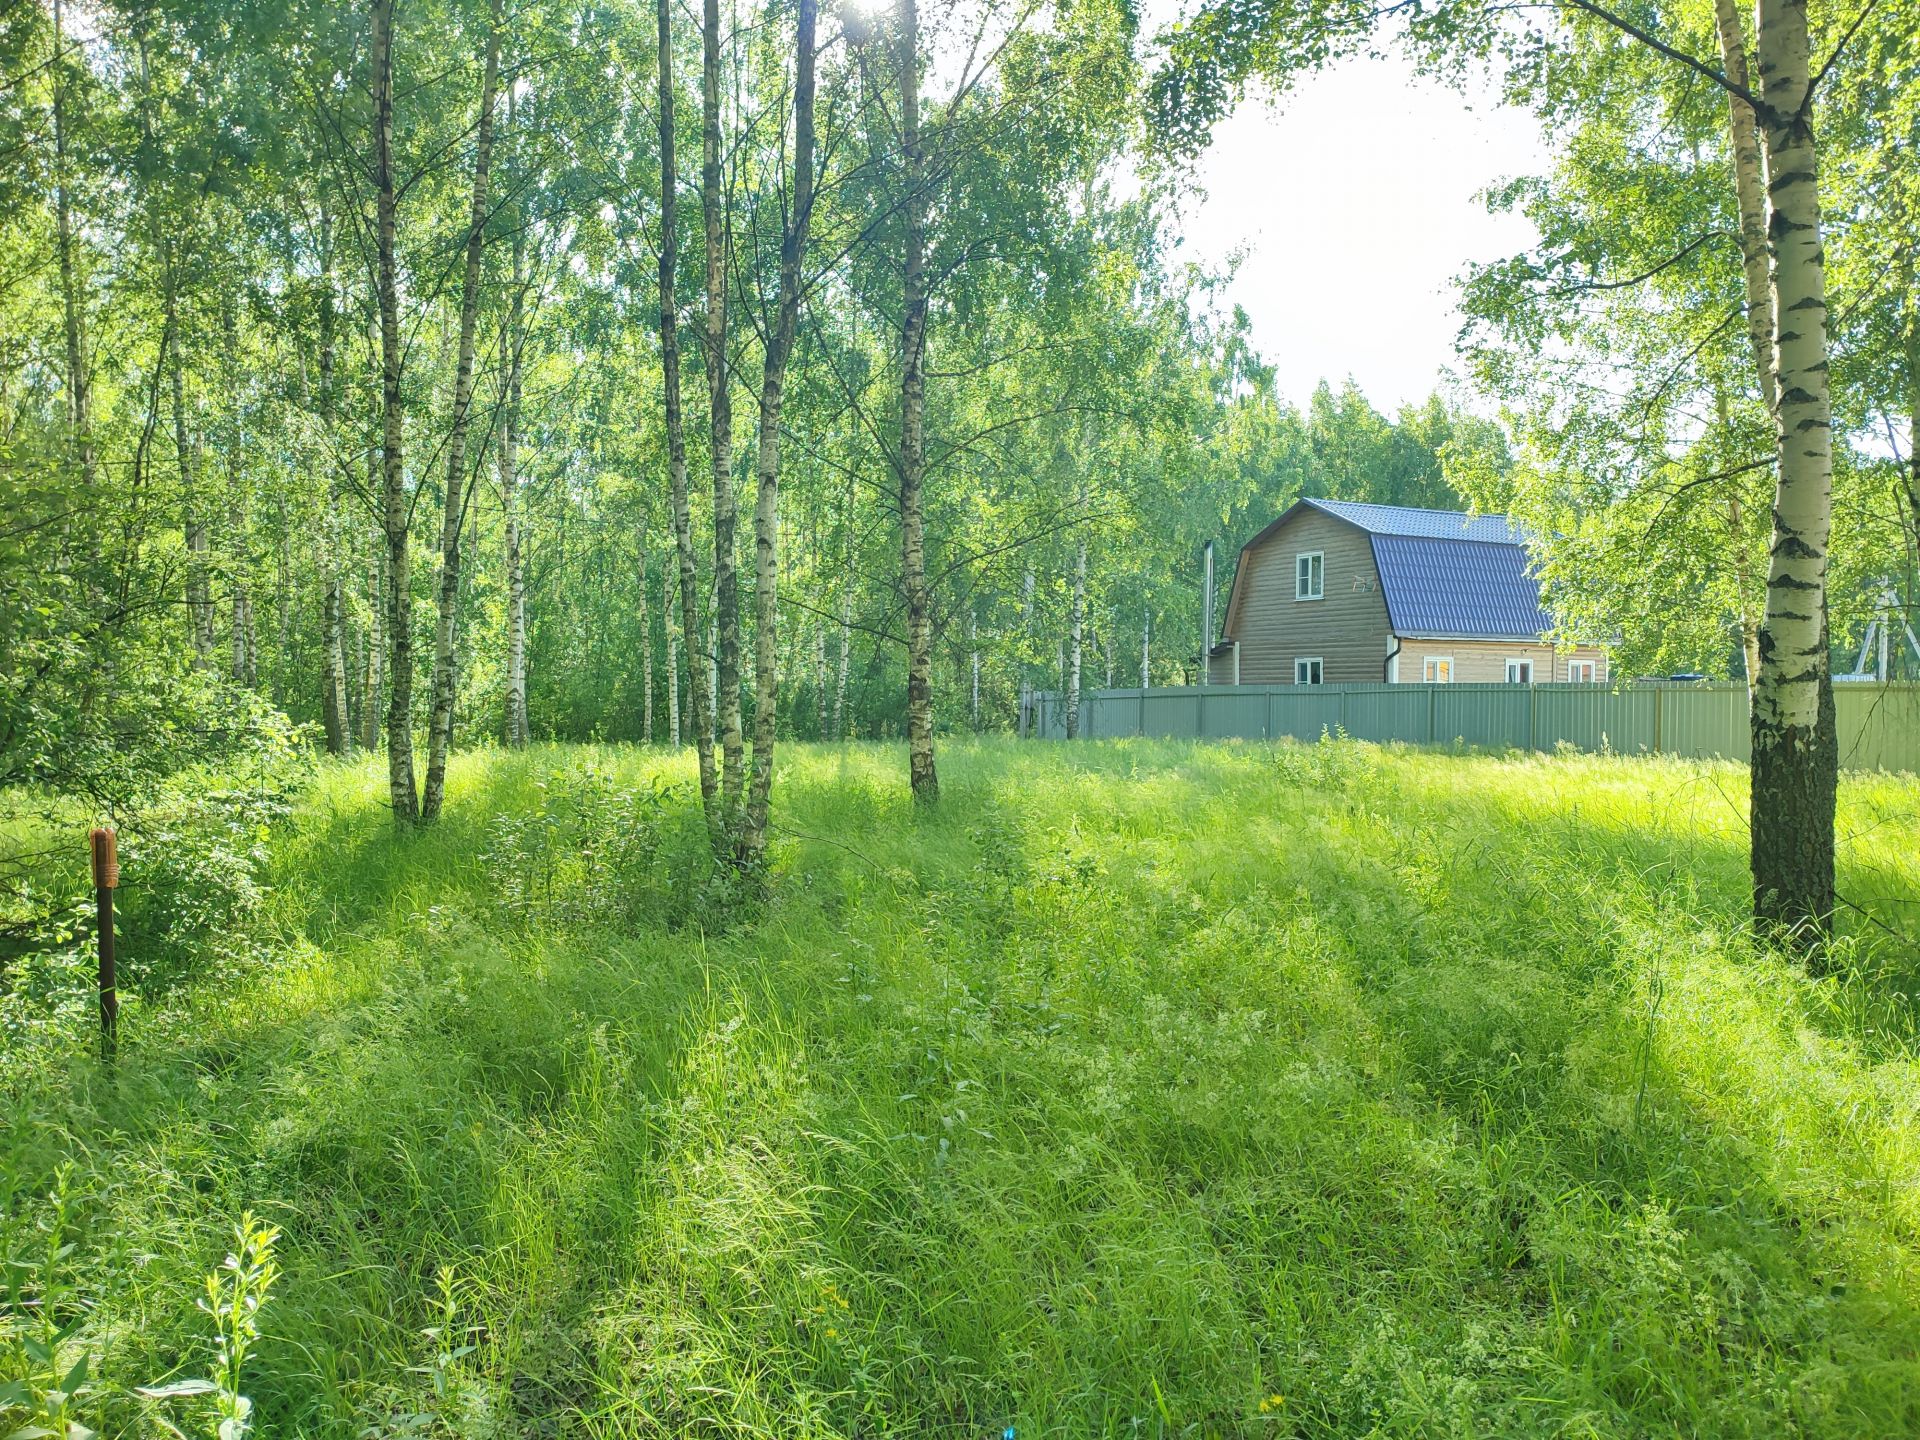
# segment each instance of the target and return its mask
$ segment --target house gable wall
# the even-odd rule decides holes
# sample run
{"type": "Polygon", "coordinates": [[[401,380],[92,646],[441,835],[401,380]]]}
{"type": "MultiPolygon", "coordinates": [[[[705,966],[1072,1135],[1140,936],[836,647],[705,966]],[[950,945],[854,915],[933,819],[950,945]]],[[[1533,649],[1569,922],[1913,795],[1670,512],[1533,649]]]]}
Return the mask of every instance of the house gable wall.
{"type": "MultiPolygon", "coordinates": [[[[1307,506],[1284,525],[1242,555],[1234,612],[1227,617],[1227,640],[1240,642],[1239,680],[1245,684],[1293,684],[1295,658],[1317,656],[1324,661],[1324,683],[1381,682],[1388,648],[1388,618],[1368,535],[1354,526],[1307,506]],[[1295,556],[1309,550],[1323,553],[1323,599],[1295,600],[1295,556]]],[[[1209,679],[1219,685],[1233,682],[1233,655],[1226,653],[1213,657],[1209,679]]]]}

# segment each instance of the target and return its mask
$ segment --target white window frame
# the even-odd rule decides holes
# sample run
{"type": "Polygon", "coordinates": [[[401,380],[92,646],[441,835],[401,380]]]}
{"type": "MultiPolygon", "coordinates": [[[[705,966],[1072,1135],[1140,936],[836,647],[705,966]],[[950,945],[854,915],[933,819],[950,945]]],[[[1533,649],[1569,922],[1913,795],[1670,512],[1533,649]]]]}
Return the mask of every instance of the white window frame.
{"type": "Polygon", "coordinates": [[[1583,658],[1569,658],[1568,663],[1568,683],[1596,684],[1600,682],[1600,663],[1597,659],[1583,658]],[[1585,676],[1578,675],[1575,671],[1585,669],[1585,676]]]}
{"type": "Polygon", "coordinates": [[[1295,601],[1322,600],[1325,596],[1325,571],[1323,551],[1296,552],[1295,560],[1296,586],[1295,601]],[[1310,585],[1313,580],[1318,580],[1317,586],[1310,585]]]}
{"type": "Polygon", "coordinates": [[[1324,658],[1316,656],[1295,658],[1294,682],[1297,685],[1324,685],[1324,658]],[[1310,677],[1315,671],[1306,667],[1316,667],[1320,678],[1316,679],[1311,678],[1303,679],[1302,672],[1305,668],[1310,677]]]}
{"type": "Polygon", "coordinates": [[[1423,684],[1452,683],[1453,677],[1454,657],[1450,655],[1429,655],[1423,657],[1423,684]],[[1436,669],[1439,665],[1445,667],[1445,676],[1436,676],[1436,669]]]}
{"type": "Polygon", "coordinates": [[[1534,675],[1534,662],[1531,658],[1518,657],[1506,659],[1506,684],[1532,684],[1534,675]],[[1525,670],[1524,679],[1517,673],[1521,668],[1525,670]]]}

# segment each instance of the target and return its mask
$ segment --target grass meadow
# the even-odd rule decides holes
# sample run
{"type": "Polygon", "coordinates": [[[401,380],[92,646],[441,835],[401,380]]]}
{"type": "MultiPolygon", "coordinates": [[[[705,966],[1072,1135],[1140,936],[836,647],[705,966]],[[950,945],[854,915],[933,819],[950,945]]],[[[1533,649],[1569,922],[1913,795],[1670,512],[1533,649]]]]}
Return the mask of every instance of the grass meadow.
{"type": "MultiPolygon", "coordinates": [[[[396,836],[375,763],[325,768],[259,836],[257,913],[230,964],[134,989],[114,1070],[89,1059],[84,1027],[36,1032],[0,1070],[0,1222],[17,1306],[31,1290],[58,1325],[53,1370],[87,1359],[70,1414],[107,1436],[210,1432],[204,1396],[138,1394],[217,1366],[207,1287],[248,1211],[281,1232],[239,1381],[263,1437],[462,1436],[1894,1436],[1920,1433],[1920,1072],[1915,1049],[1920,923],[1920,783],[1851,776],[1841,790],[1843,929],[1833,977],[1817,982],[1745,939],[1744,772],[1732,766],[1598,757],[1459,757],[1356,745],[1019,744],[948,744],[938,812],[914,813],[898,748],[784,749],[770,888],[744,895],[704,864],[689,758],[657,751],[564,746],[462,756],[439,827],[396,836]]],[[[0,1367],[32,1368],[23,1319],[0,1367]]]]}

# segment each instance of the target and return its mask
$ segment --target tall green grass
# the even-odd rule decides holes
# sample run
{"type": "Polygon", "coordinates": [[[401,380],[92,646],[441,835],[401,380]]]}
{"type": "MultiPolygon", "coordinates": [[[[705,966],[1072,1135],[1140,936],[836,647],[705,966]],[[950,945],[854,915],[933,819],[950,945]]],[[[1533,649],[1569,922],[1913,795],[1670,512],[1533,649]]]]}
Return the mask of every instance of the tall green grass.
{"type": "Polygon", "coordinates": [[[884,747],[785,750],[771,887],[742,896],[705,867],[686,760],[654,752],[564,747],[462,757],[440,828],[396,836],[373,766],[327,769],[272,845],[270,926],[256,962],[169,1007],[131,1008],[117,1075],[79,1058],[16,1085],[0,1137],[0,1206],[9,1253],[26,1253],[56,1187],[69,1220],[67,1356],[90,1356],[86,1424],[138,1435],[193,1417],[132,1391],[212,1366],[209,1323],[194,1303],[246,1210],[279,1227],[277,1277],[243,1378],[260,1435],[685,1436],[1887,1435],[1920,1433],[1920,1084],[1911,1001],[1919,976],[1920,790],[1911,779],[1851,778],[1843,788],[1841,888],[1851,902],[1835,977],[1818,983],[1744,939],[1743,774],[1729,767],[1591,758],[1457,758],[1364,747],[977,743],[943,751],[943,805],[924,815],[905,797],[903,756],[884,747]]]}

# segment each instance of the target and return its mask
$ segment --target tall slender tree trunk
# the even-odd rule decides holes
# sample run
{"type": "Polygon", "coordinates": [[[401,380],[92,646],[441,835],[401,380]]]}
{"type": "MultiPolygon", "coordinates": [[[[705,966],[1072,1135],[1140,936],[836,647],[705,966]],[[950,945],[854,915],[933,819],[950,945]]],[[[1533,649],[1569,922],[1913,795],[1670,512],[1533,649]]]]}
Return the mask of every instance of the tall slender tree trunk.
{"type": "Polygon", "coordinates": [[[852,625],[852,598],[847,584],[843,583],[840,597],[838,647],[833,710],[833,739],[843,742],[847,737],[846,711],[850,671],[852,625]]]}
{"type": "Polygon", "coordinates": [[[664,411],[667,437],[669,490],[677,560],[681,634],[685,641],[688,701],[696,745],[700,791],[710,836],[717,836],[718,794],[708,678],[700,653],[699,587],[690,509],[681,389],[676,280],[678,233],[671,0],[657,0],[658,86],[657,112],[661,183],[661,240],[658,275],[664,411]]]}
{"type": "Polygon", "coordinates": [[[395,821],[408,825],[420,817],[411,739],[413,664],[411,625],[410,516],[403,455],[402,339],[398,306],[396,182],[393,161],[393,0],[371,0],[371,66],[375,137],[374,182],[376,197],[376,280],[381,352],[382,512],[387,555],[386,595],[390,677],[387,728],[390,798],[395,821]]]}
{"type": "Polygon", "coordinates": [[[63,306],[67,400],[70,441],[83,483],[90,488],[96,479],[96,459],[92,428],[92,394],[87,345],[87,314],[76,261],[68,158],[67,79],[71,67],[64,53],[63,0],[55,0],[52,8],[55,61],[52,94],[52,125],[55,159],[55,215],[59,273],[63,306]]]}
{"type": "Polygon", "coordinates": [[[257,645],[251,579],[252,566],[250,505],[243,453],[245,438],[241,373],[237,355],[237,314],[231,290],[223,300],[223,354],[227,410],[224,441],[226,465],[226,549],[229,568],[229,672],[234,683],[251,689],[257,682],[257,645]]]}
{"type": "MultiPolygon", "coordinates": [[[[503,339],[505,378],[497,456],[498,474],[503,500],[503,525],[508,596],[505,719],[505,741],[511,747],[525,746],[530,740],[527,694],[527,625],[526,582],[518,464],[518,445],[522,390],[522,360],[524,349],[524,311],[525,265],[523,232],[517,230],[514,242],[508,327],[503,339]]],[[[509,97],[509,119],[513,114],[513,101],[509,97]]]]}
{"type": "Polygon", "coordinates": [[[736,548],[738,510],[732,473],[733,430],[728,342],[727,280],[730,250],[730,227],[721,156],[720,65],[720,16],[718,0],[703,0],[702,145],[702,201],[705,241],[706,300],[704,358],[709,390],[710,456],[714,535],[715,724],[721,749],[719,810],[714,831],[729,846],[740,834],[744,802],[744,736],[741,711],[740,620],[736,548]]]}
{"type": "Polygon", "coordinates": [[[464,258],[452,413],[447,448],[429,723],[429,752],[421,807],[423,820],[437,820],[443,806],[446,769],[452,744],[459,667],[455,641],[462,566],[462,541],[470,486],[465,452],[473,397],[477,322],[488,198],[498,60],[501,0],[492,0],[485,50],[474,167],[464,258]]]}
{"type": "Polygon", "coordinates": [[[1751,856],[1756,918],[1795,933],[1815,960],[1834,908],[1835,825],[1838,755],[1829,660],[1827,573],[1831,512],[1831,413],[1817,156],[1812,126],[1806,0],[1759,0],[1757,52],[1771,212],[1768,223],[1775,336],[1773,351],[1778,469],[1765,615],[1759,642],[1760,669],[1752,706],[1751,856]]]}
{"type": "Polygon", "coordinates": [[[846,706],[850,668],[852,625],[852,586],[855,552],[853,525],[855,487],[853,475],[849,472],[842,508],[842,541],[844,549],[844,562],[839,580],[838,647],[832,722],[834,741],[846,740],[846,706]]]}
{"type": "Polygon", "coordinates": [[[817,737],[823,741],[829,737],[829,695],[830,691],[825,622],[817,617],[813,626],[814,650],[814,670],[817,713],[817,737]]]}
{"type": "Polygon", "coordinates": [[[1018,648],[1018,703],[1017,736],[1022,739],[1027,738],[1033,707],[1033,691],[1030,659],[1035,601],[1035,576],[1030,566],[1024,571],[1020,612],[1020,638],[1018,648]]]}
{"type": "Polygon", "coordinates": [[[204,670],[213,664],[214,632],[210,577],[210,548],[207,525],[200,504],[198,476],[200,454],[197,441],[189,435],[184,380],[183,347],[177,288],[177,268],[169,255],[164,300],[174,440],[181,488],[181,522],[187,550],[185,586],[189,627],[195,667],[204,670]]]}
{"type": "Polygon", "coordinates": [[[755,694],[752,775],[738,851],[742,864],[757,865],[765,852],[775,754],[779,671],[777,646],[778,506],[781,410],[785,378],[796,334],[804,258],[813,207],[815,124],[815,43],[817,0],[797,0],[794,103],[794,166],[791,204],[782,236],[775,315],[765,343],[759,410],[755,519],[755,694]]]}
{"type": "Polygon", "coordinates": [[[327,466],[327,510],[321,557],[323,571],[322,708],[328,754],[344,755],[352,748],[348,708],[345,632],[344,546],[345,542],[344,487],[332,456],[335,414],[336,315],[332,268],[332,234],[330,213],[323,208],[320,217],[321,278],[317,404],[322,438],[322,462],[327,466]]]}
{"type": "Polygon", "coordinates": [[[970,683],[969,717],[972,729],[978,733],[981,723],[981,656],[978,646],[977,608],[969,611],[968,632],[970,683]]]}
{"type": "MultiPolygon", "coordinates": [[[[380,748],[382,697],[385,686],[384,670],[386,651],[384,628],[385,598],[384,549],[369,554],[367,573],[368,622],[364,640],[365,647],[362,680],[362,746],[369,751],[380,748]]],[[[378,469],[377,462],[369,466],[370,472],[378,469]]]]}
{"type": "Polygon", "coordinates": [[[1916,319],[1909,330],[1906,342],[1906,375],[1909,417],[1908,458],[1905,480],[1906,500],[1914,545],[1920,548],[1920,319],[1916,319]]]}
{"type": "Polygon", "coordinates": [[[665,648],[666,696],[667,700],[670,744],[677,750],[682,742],[679,658],[673,609],[675,597],[673,570],[662,567],[662,613],[665,648]]]}
{"type": "MultiPolygon", "coordinates": [[[[1769,272],[1765,181],[1756,113],[1741,95],[1729,93],[1729,139],[1733,159],[1739,230],[1737,237],[1742,256],[1744,303],[1750,352],[1762,400],[1771,412],[1776,396],[1773,362],[1774,318],[1769,272]]],[[[1743,90],[1750,88],[1748,53],[1738,0],[1714,0],[1716,24],[1726,79],[1743,90]]]]}
{"type": "MultiPolygon", "coordinates": [[[[1728,121],[1739,225],[1738,241],[1742,256],[1744,304],[1751,361],[1762,400],[1771,413],[1776,400],[1772,353],[1774,321],[1768,265],[1764,177],[1757,120],[1753,107],[1742,96],[1730,93],[1728,121]]],[[[1727,503],[1728,526],[1736,570],[1743,661],[1751,699],[1759,672],[1759,620],[1752,610],[1746,551],[1746,530],[1742,501],[1736,490],[1727,503]]],[[[1738,0],[1715,0],[1715,18],[1724,72],[1730,82],[1744,90],[1750,86],[1747,44],[1738,0]]],[[[1726,399],[1720,398],[1724,426],[1726,399]]]]}
{"type": "Polygon", "coordinates": [[[650,746],[654,740],[654,669],[651,636],[647,565],[647,539],[643,528],[637,554],[637,583],[642,692],[642,739],[650,746]]]}
{"type": "Polygon", "coordinates": [[[925,446],[925,375],[927,310],[925,251],[928,208],[919,109],[919,32],[917,0],[901,0],[900,75],[905,237],[902,302],[901,425],[898,460],[899,500],[902,535],[902,576],[907,608],[907,717],[911,792],[916,801],[929,805],[938,799],[932,723],[932,602],[926,575],[924,498],[925,446]]]}
{"type": "Polygon", "coordinates": [[[1078,738],[1081,706],[1084,648],[1087,546],[1083,536],[1076,545],[1070,607],[1068,651],[1065,679],[1066,683],[1065,722],[1067,739],[1078,738]]]}
{"type": "Polygon", "coordinates": [[[256,686],[258,678],[256,627],[250,579],[251,560],[249,539],[250,517],[241,477],[230,470],[227,520],[229,560],[232,568],[230,584],[230,674],[235,683],[250,688],[256,686]]]}
{"type": "Polygon", "coordinates": [[[1143,604],[1143,614],[1140,685],[1143,690],[1150,686],[1151,665],[1151,609],[1143,604]]]}

